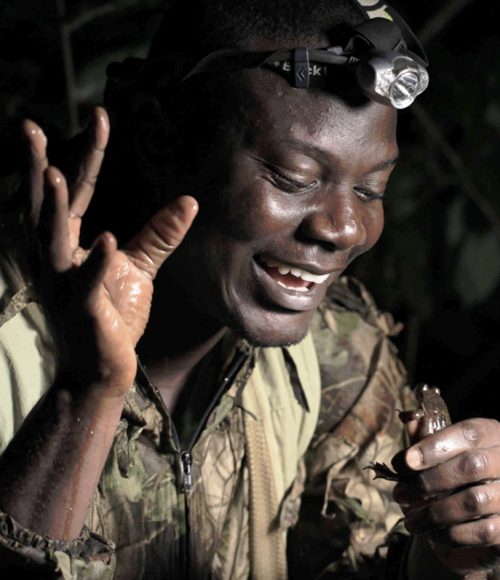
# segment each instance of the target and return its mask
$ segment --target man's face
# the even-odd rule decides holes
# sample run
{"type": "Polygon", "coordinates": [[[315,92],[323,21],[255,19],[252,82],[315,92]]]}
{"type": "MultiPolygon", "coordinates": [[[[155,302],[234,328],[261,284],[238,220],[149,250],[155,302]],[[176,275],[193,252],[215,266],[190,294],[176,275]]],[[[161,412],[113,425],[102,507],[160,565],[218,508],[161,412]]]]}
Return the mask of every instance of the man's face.
{"type": "Polygon", "coordinates": [[[351,109],[329,94],[291,88],[283,79],[263,71],[253,71],[249,76],[247,95],[229,115],[233,120],[230,131],[221,132],[200,168],[195,180],[198,191],[189,191],[200,201],[200,214],[187,238],[169,262],[167,269],[180,283],[193,305],[202,314],[218,321],[255,344],[272,346],[298,342],[306,333],[313,314],[329,287],[353,259],[373,246],[382,232],[384,215],[382,197],[397,155],[395,110],[373,103],[351,109]]]}

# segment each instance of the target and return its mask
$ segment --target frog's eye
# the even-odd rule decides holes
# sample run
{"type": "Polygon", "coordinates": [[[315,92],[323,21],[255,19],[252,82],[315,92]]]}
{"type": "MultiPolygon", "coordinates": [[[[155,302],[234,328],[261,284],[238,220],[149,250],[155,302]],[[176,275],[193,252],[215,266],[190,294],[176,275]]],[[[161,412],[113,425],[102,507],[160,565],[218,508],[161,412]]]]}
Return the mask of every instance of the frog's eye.
{"type": "Polygon", "coordinates": [[[436,395],[440,395],[440,389],[438,387],[434,387],[434,389],[433,389],[436,395]]]}

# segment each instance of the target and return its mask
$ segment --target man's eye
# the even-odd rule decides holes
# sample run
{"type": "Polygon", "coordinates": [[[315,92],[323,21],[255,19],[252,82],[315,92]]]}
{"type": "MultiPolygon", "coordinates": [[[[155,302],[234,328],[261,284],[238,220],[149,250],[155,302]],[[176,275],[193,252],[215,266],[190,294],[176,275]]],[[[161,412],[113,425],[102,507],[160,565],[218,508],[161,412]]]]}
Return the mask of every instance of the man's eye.
{"type": "Polygon", "coordinates": [[[318,185],[318,180],[314,180],[310,182],[304,182],[293,179],[277,171],[272,171],[270,178],[271,183],[283,191],[294,194],[306,193],[314,189],[318,185]]]}
{"type": "Polygon", "coordinates": [[[357,187],[354,190],[357,196],[363,201],[367,202],[380,200],[380,201],[384,199],[385,193],[383,192],[377,192],[369,189],[357,187]]]}

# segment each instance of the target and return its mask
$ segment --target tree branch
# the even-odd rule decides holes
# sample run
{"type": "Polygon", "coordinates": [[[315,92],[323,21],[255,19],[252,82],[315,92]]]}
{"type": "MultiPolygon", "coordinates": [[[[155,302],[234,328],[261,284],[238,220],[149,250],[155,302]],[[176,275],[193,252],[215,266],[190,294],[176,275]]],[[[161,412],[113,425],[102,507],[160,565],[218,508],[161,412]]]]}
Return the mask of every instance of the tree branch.
{"type": "Polygon", "coordinates": [[[110,1],[100,6],[86,9],[76,16],[66,21],[66,25],[70,33],[72,33],[94,20],[116,11],[127,9],[133,7],[141,7],[141,9],[148,7],[152,2],[144,2],[144,0],[128,0],[126,1],[122,0],[121,2],[110,1]]]}
{"type": "Polygon", "coordinates": [[[61,49],[63,60],[64,73],[68,116],[69,132],[72,136],[79,128],[78,104],[76,98],[76,79],[70,33],[65,22],[66,10],[65,0],[56,0],[60,31],[61,49]]]}
{"type": "Polygon", "coordinates": [[[70,34],[96,19],[118,10],[118,5],[113,1],[91,9],[88,9],[70,20],[66,21],[66,26],[70,34]]]}
{"type": "Polygon", "coordinates": [[[441,152],[455,171],[460,180],[463,189],[466,194],[476,205],[486,219],[500,236],[500,218],[493,207],[476,186],[464,161],[448,142],[438,126],[424,108],[419,103],[413,103],[412,111],[426,132],[439,148],[441,152]]]}
{"type": "Polygon", "coordinates": [[[441,32],[457,14],[463,10],[472,0],[452,0],[436,14],[426,24],[417,35],[421,42],[425,44],[429,42],[441,32]]]}

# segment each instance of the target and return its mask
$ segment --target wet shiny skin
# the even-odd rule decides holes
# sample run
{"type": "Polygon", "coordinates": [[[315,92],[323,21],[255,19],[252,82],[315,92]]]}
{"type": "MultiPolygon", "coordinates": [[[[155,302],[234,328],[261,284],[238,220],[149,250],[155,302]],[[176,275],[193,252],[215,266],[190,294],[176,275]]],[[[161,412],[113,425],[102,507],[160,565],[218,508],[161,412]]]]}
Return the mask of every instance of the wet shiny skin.
{"type": "Polygon", "coordinates": [[[201,314],[228,325],[255,343],[273,345],[296,342],[306,334],[313,312],[323,297],[328,287],[354,258],[369,249],[379,239],[383,226],[383,205],[379,196],[383,193],[397,154],[396,135],[396,114],[392,109],[373,103],[351,109],[329,94],[290,88],[284,80],[265,71],[254,71],[248,75],[248,93],[243,102],[235,103],[231,130],[218,137],[198,177],[200,214],[188,236],[167,265],[169,275],[176,278],[201,314]],[[259,265],[263,259],[277,260],[317,274],[332,273],[328,280],[305,293],[289,291],[279,286],[259,265]]]}

